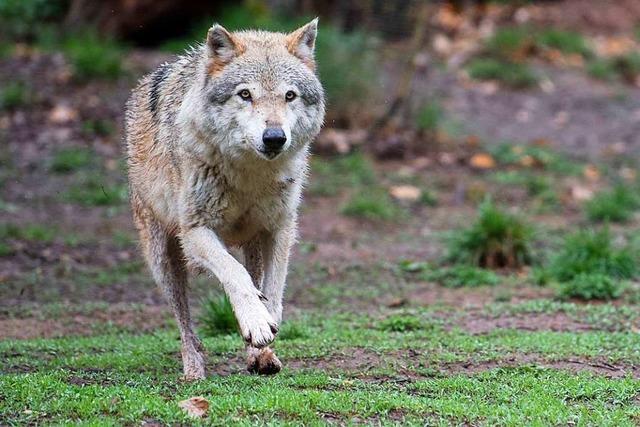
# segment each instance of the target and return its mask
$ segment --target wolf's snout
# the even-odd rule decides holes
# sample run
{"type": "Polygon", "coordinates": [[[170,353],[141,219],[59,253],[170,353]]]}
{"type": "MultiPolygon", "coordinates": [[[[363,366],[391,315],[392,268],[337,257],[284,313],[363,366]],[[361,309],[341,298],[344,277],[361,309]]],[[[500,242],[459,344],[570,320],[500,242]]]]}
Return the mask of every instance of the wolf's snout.
{"type": "Polygon", "coordinates": [[[263,133],[262,139],[266,149],[270,151],[277,151],[281,150],[284,145],[286,141],[286,136],[282,128],[267,128],[263,133]]]}

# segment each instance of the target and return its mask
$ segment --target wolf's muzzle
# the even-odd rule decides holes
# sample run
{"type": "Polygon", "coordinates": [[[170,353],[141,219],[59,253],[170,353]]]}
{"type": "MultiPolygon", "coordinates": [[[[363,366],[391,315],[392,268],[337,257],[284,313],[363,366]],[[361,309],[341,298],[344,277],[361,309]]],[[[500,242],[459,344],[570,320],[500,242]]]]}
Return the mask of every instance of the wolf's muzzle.
{"type": "Polygon", "coordinates": [[[282,128],[267,128],[263,133],[263,137],[262,137],[265,148],[267,151],[278,152],[280,151],[286,142],[286,136],[282,128]]]}

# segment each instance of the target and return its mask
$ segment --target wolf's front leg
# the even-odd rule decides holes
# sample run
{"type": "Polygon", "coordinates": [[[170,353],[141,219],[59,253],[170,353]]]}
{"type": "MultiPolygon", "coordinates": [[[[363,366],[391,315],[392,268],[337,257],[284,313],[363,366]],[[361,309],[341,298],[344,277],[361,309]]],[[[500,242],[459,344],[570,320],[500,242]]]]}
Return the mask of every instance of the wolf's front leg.
{"type": "MultiPolygon", "coordinates": [[[[260,270],[260,274],[256,275],[262,280],[256,282],[256,287],[259,287],[267,299],[265,304],[276,321],[280,323],[282,316],[282,302],[288,266],[289,252],[295,237],[295,229],[292,225],[284,228],[277,232],[264,234],[260,240],[260,269],[250,261],[259,258],[250,254],[254,245],[248,247],[245,254],[250,271],[260,270]]],[[[247,368],[250,372],[265,375],[277,374],[282,368],[282,364],[273,351],[268,346],[260,349],[249,345],[247,349],[247,368]]]]}
{"type": "Polygon", "coordinates": [[[196,227],[186,231],[182,235],[183,250],[188,259],[208,269],[218,278],[230,300],[244,340],[255,347],[260,348],[266,346],[273,341],[278,330],[277,322],[273,318],[263,303],[264,296],[254,285],[248,272],[234,257],[230,255],[218,237],[212,230],[205,227],[196,227]]]}

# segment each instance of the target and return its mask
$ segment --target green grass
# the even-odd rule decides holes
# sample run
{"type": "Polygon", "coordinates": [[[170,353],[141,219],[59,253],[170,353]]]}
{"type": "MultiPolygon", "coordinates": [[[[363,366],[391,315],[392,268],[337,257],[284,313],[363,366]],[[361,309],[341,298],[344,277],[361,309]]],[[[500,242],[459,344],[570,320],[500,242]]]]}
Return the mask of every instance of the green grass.
{"type": "Polygon", "coordinates": [[[100,174],[89,174],[79,178],[63,195],[64,199],[70,202],[88,206],[118,206],[124,204],[127,199],[127,189],[126,185],[113,183],[108,179],[100,174]]]}
{"type": "Polygon", "coordinates": [[[492,271],[472,266],[464,265],[455,265],[453,266],[438,267],[426,271],[419,276],[424,280],[433,281],[447,288],[476,287],[481,286],[493,286],[500,283],[500,278],[492,271]]]}
{"type": "Polygon", "coordinates": [[[86,32],[67,37],[63,42],[62,47],[65,54],[72,66],[75,77],[79,80],[84,81],[95,79],[106,79],[111,80],[116,79],[122,75],[124,71],[122,64],[122,60],[124,49],[122,46],[113,40],[104,38],[93,32],[86,32]]]}
{"type": "Polygon", "coordinates": [[[11,82],[0,86],[0,110],[12,110],[27,106],[30,101],[30,91],[26,84],[19,82],[11,82]]]}
{"type": "Polygon", "coordinates": [[[103,137],[108,136],[114,133],[115,129],[115,125],[110,121],[102,119],[91,119],[85,120],[82,124],[82,128],[86,135],[103,137]]]}
{"type": "MultiPolygon", "coordinates": [[[[286,368],[273,378],[233,372],[230,376],[213,374],[203,381],[192,383],[180,381],[179,343],[176,330],[162,330],[149,334],[99,335],[92,337],[0,342],[1,369],[0,382],[3,422],[10,424],[40,423],[135,424],[152,420],[166,424],[194,424],[178,407],[178,402],[193,396],[203,396],[211,404],[204,423],[221,425],[290,424],[321,425],[329,418],[347,423],[355,418],[368,423],[438,424],[543,425],[634,425],[639,412],[635,400],[640,390],[640,382],[629,377],[614,379],[542,366],[555,360],[598,357],[614,363],[621,360],[637,364],[640,338],[633,332],[588,331],[583,333],[518,331],[500,329],[483,335],[472,335],[455,328],[449,330],[437,326],[425,311],[411,314],[394,313],[381,319],[347,313],[326,320],[316,316],[310,320],[311,335],[293,340],[277,340],[276,349],[286,368]],[[364,361],[364,368],[338,364],[360,351],[370,355],[372,362],[364,361]],[[483,367],[484,362],[497,364],[522,354],[530,354],[530,358],[504,364],[501,368],[483,367]],[[456,369],[457,364],[477,366],[477,370],[456,369]]],[[[239,369],[235,356],[244,354],[242,340],[236,336],[221,335],[204,339],[212,366],[239,369]]]]}
{"type": "Polygon", "coordinates": [[[627,187],[623,185],[618,185],[611,190],[597,193],[594,197],[585,204],[585,212],[589,220],[595,222],[624,222],[629,220],[632,216],[634,212],[640,205],[640,201],[635,193],[635,189],[627,187]]]}
{"type": "Polygon", "coordinates": [[[32,224],[20,225],[9,223],[0,223],[0,240],[9,239],[19,240],[31,242],[51,243],[55,238],[57,234],[57,230],[54,226],[42,224],[32,224]]]}
{"type": "Polygon", "coordinates": [[[503,142],[488,147],[487,150],[501,166],[536,169],[542,169],[562,175],[576,175],[582,173],[583,169],[581,164],[567,157],[567,156],[545,144],[521,144],[514,142],[503,142]]]}
{"type": "Polygon", "coordinates": [[[566,237],[561,248],[552,258],[549,265],[549,274],[560,282],[569,282],[584,274],[592,274],[608,276],[614,279],[630,279],[638,275],[638,256],[631,247],[620,247],[614,243],[613,237],[607,227],[600,230],[585,230],[579,231],[566,237]]]}
{"type": "Polygon", "coordinates": [[[495,80],[509,87],[518,89],[531,87],[537,84],[539,79],[535,72],[526,64],[514,63],[491,58],[478,58],[473,60],[468,64],[467,69],[471,78],[478,80],[495,80]]]}
{"type": "Polygon", "coordinates": [[[309,191],[311,194],[319,196],[334,196],[339,194],[347,188],[360,187],[367,187],[375,184],[377,180],[372,161],[361,153],[356,152],[348,155],[332,158],[326,158],[314,157],[311,162],[311,175],[309,191]]]}
{"type": "Polygon", "coordinates": [[[470,227],[458,230],[452,233],[448,239],[446,259],[452,262],[461,263],[486,268],[518,267],[531,263],[532,229],[524,220],[499,208],[490,200],[485,200],[479,207],[477,217],[470,227]]]}
{"type": "Polygon", "coordinates": [[[0,38],[7,40],[27,40],[35,36],[39,27],[41,27],[45,22],[63,17],[66,9],[67,0],[2,0],[0,3],[0,22],[2,22],[2,26],[0,26],[0,38]]]}
{"type": "Polygon", "coordinates": [[[536,39],[537,45],[546,48],[556,49],[563,53],[570,54],[578,54],[587,57],[593,54],[588,46],[583,36],[579,33],[551,28],[543,30],[537,34],[536,39]]]}
{"type": "Polygon", "coordinates": [[[562,298],[577,298],[585,300],[610,300],[615,299],[621,296],[623,289],[621,282],[603,274],[586,273],[582,273],[577,275],[569,281],[562,284],[558,295],[562,298]]]}
{"type": "Polygon", "coordinates": [[[54,173],[69,173],[86,167],[90,165],[95,155],[92,151],[85,148],[76,147],[72,148],[67,148],[58,150],[53,153],[50,168],[54,173]]]}
{"type": "Polygon", "coordinates": [[[640,55],[636,52],[626,54],[610,58],[596,58],[590,61],[587,65],[587,72],[593,77],[601,80],[610,81],[622,80],[635,85],[636,80],[640,74],[640,55]]]}
{"type": "Polygon", "coordinates": [[[341,207],[341,213],[348,216],[356,217],[373,220],[381,220],[385,221],[396,220],[402,217],[403,213],[400,207],[394,204],[394,203],[385,188],[370,187],[360,191],[356,191],[345,204],[341,207]]]}
{"type": "Polygon", "coordinates": [[[205,337],[214,337],[218,335],[224,335],[233,333],[238,331],[237,321],[231,304],[227,296],[223,294],[221,295],[210,295],[201,303],[201,311],[199,319],[200,323],[200,329],[205,337]]]}
{"type": "Polygon", "coordinates": [[[441,121],[443,117],[443,110],[441,106],[438,102],[433,101],[424,104],[419,110],[416,119],[416,128],[422,131],[427,131],[431,132],[437,130],[441,121]]]}

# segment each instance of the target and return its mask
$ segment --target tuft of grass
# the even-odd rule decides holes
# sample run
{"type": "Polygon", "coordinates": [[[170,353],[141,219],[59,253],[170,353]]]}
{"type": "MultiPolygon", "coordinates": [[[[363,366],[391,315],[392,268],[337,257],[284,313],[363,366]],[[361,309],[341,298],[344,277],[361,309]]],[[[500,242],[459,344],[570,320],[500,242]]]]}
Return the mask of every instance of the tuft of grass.
{"type": "Polygon", "coordinates": [[[534,40],[531,30],[525,27],[508,27],[498,29],[492,37],[487,40],[485,48],[487,52],[497,58],[510,59],[515,59],[527,53],[534,45],[534,40]]]}
{"type": "Polygon", "coordinates": [[[28,87],[23,82],[11,82],[0,87],[0,110],[13,110],[28,105],[30,96],[28,87]]]}
{"type": "Polygon", "coordinates": [[[587,71],[592,77],[607,81],[612,81],[621,79],[633,84],[640,75],[640,54],[636,52],[632,52],[624,55],[620,55],[612,58],[599,59],[595,59],[589,62],[587,66],[587,71]]]}
{"type": "Polygon", "coordinates": [[[455,262],[459,262],[485,268],[515,268],[531,263],[532,229],[523,220],[496,207],[491,200],[487,199],[479,207],[477,219],[469,228],[456,231],[450,238],[447,246],[447,260],[455,262]]]}
{"type": "Polygon", "coordinates": [[[379,330],[391,332],[408,332],[422,329],[423,325],[420,319],[415,316],[408,314],[393,314],[378,322],[378,328],[379,330]]]}
{"type": "Polygon", "coordinates": [[[536,85],[538,81],[538,77],[534,71],[525,64],[513,63],[491,58],[478,58],[471,61],[467,67],[470,77],[477,80],[495,80],[511,88],[527,88],[536,85]]]}
{"type": "Polygon", "coordinates": [[[103,79],[116,79],[121,76],[123,72],[122,61],[124,50],[122,46],[112,39],[100,37],[96,32],[86,32],[67,37],[63,44],[63,49],[66,56],[72,65],[74,74],[78,79],[84,81],[96,78],[103,79]]]}
{"type": "Polygon", "coordinates": [[[2,24],[0,27],[0,38],[7,40],[24,40],[33,37],[36,33],[38,28],[48,21],[62,17],[66,11],[68,4],[67,0],[2,0],[0,3],[0,21],[2,24]]]}
{"type": "Polygon", "coordinates": [[[110,135],[114,132],[114,124],[108,120],[98,119],[90,119],[82,122],[82,128],[83,132],[89,135],[101,136],[102,137],[110,135]]]}
{"type": "Polygon", "coordinates": [[[562,284],[559,291],[560,298],[577,298],[585,300],[610,300],[619,298],[623,291],[623,287],[620,281],[616,280],[605,274],[591,273],[580,273],[569,281],[562,284]]]}
{"type": "Polygon", "coordinates": [[[443,115],[443,111],[441,105],[437,102],[433,101],[425,104],[419,109],[416,119],[416,125],[419,130],[431,132],[437,130],[443,115]]]}
{"type": "Polygon", "coordinates": [[[314,158],[311,163],[312,175],[311,184],[309,190],[311,194],[323,196],[335,196],[342,190],[347,187],[369,186],[376,183],[376,177],[372,162],[367,157],[357,152],[331,159],[321,158],[314,158]]]}
{"type": "Polygon", "coordinates": [[[554,49],[567,54],[578,54],[586,57],[592,54],[591,50],[588,46],[584,38],[580,33],[551,28],[543,30],[536,36],[536,44],[542,47],[554,49]]]}
{"type": "Polygon", "coordinates": [[[56,236],[57,232],[55,228],[39,224],[34,224],[20,225],[8,223],[0,223],[0,240],[12,239],[33,242],[51,243],[56,236]]]}
{"type": "Polygon", "coordinates": [[[283,323],[278,333],[278,340],[290,340],[303,339],[311,337],[312,333],[311,329],[307,323],[303,321],[299,320],[295,320],[289,321],[283,323]]]}
{"type": "Polygon", "coordinates": [[[67,148],[56,151],[53,155],[50,167],[51,171],[57,173],[69,173],[88,166],[91,162],[93,157],[91,151],[85,148],[74,147],[72,148],[67,148]]]}
{"type": "Polygon", "coordinates": [[[203,301],[199,320],[201,324],[200,328],[204,336],[211,337],[215,337],[221,335],[227,335],[237,331],[237,321],[231,304],[227,296],[223,294],[221,295],[210,295],[203,301]]]}
{"type": "Polygon", "coordinates": [[[574,175],[582,172],[582,167],[577,163],[568,158],[563,154],[553,149],[545,144],[529,144],[525,145],[512,142],[505,142],[488,147],[487,149],[497,162],[504,166],[509,166],[545,169],[556,173],[574,175]]]}
{"type": "Polygon", "coordinates": [[[630,219],[634,210],[638,208],[640,201],[634,194],[632,190],[623,185],[618,185],[610,191],[605,191],[597,193],[594,197],[585,204],[585,210],[588,219],[595,222],[624,222],[630,219]]]}
{"type": "Polygon", "coordinates": [[[618,77],[618,73],[614,64],[610,60],[599,58],[595,58],[587,64],[586,69],[588,74],[593,77],[600,80],[609,81],[613,81],[618,77]]]}
{"type": "Polygon", "coordinates": [[[548,268],[550,276],[561,282],[569,282],[581,275],[588,274],[595,274],[604,275],[616,279],[629,279],[635,277],[638,273],[637,257],[631,247],[616,247],[608,227],[600,230],[585,230],[579,231],[566,237],[560,250],[552,259],[548,268]]]}
{"type": "Polygon", "coordinates": [[[445,287],[450,288],[493,286],[500,283],[500,278],[492,271],[472,266],[464,265],[455,265],[450,267],[441,267],[426,271],[421,276],[422,279],[435,282],[445,287]]]}
{"type": "Polygon", "coordinates": [[[68,201],[88,206],[116,206],[124,203],[127,199],[127,186],[122,184],[109,183],[107,178],[99,174],[92,174],[81,178],[66,191],[63,197],[68,201]]]}
{"type": "Polygon", "coordinates": [[[341,211],[344,215],[374,220],[392,220],[401,216],[401,211],[399,207],[395,205],[385,189],[381,188],[369,188],[364,191],[356,191],[342,208],[341,211]]]}

